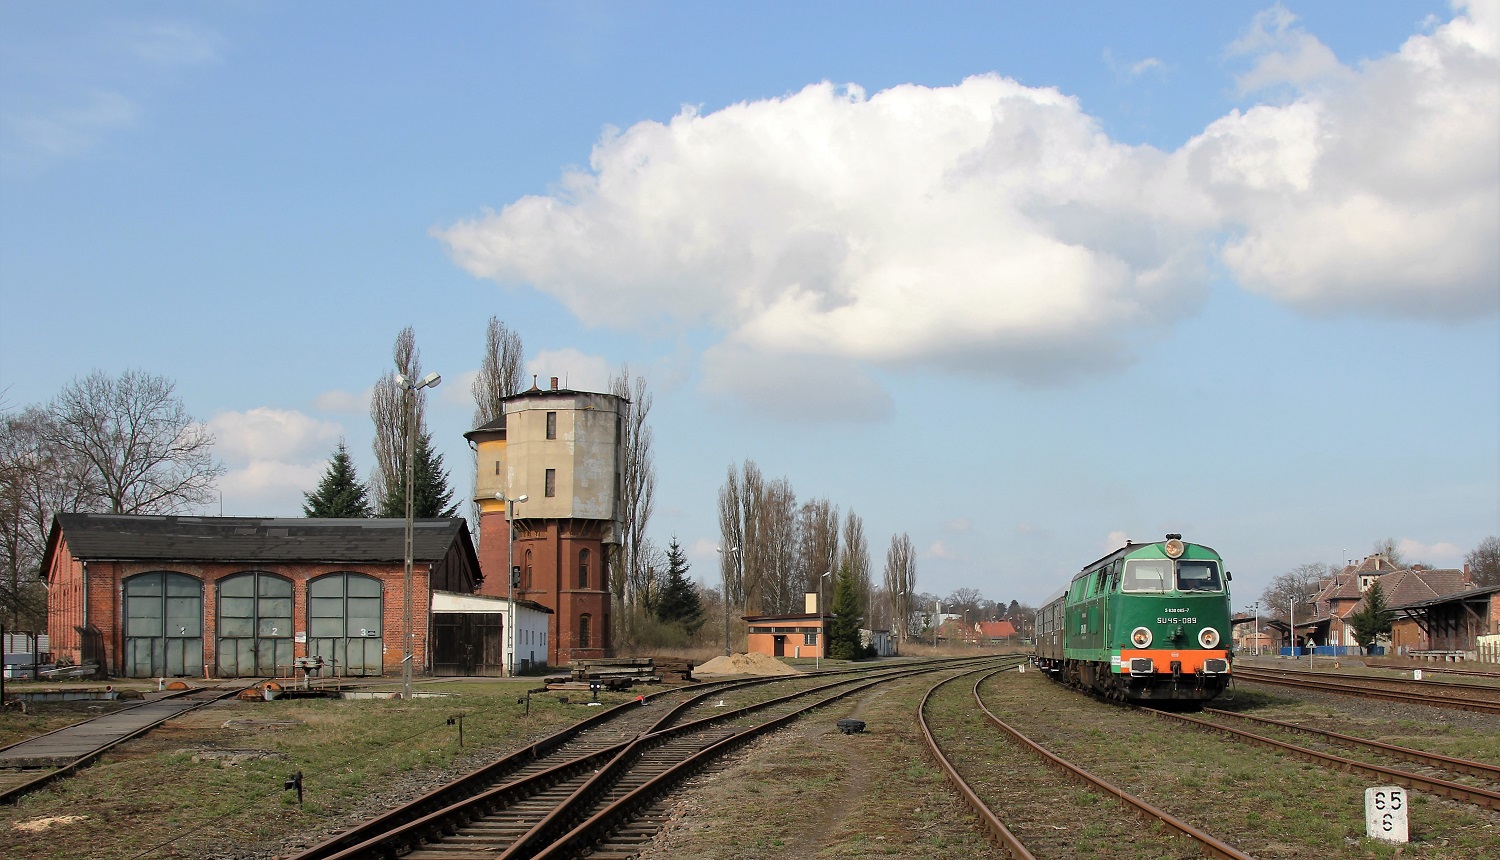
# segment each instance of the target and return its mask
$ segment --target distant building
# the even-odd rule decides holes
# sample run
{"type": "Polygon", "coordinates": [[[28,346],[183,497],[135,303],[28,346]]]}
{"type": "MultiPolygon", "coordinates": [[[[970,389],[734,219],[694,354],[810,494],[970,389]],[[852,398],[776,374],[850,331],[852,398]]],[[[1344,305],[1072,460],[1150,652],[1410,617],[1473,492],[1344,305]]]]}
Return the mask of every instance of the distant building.
{"type": "MultiPolygon", "coordinates": [[[[1315,614],[1311,619],[1297,624],[1298,634],[1307,636],[1312,643],[1340,651],[1358,648],[1353,629],[1346,619],[1363,608],[1365,595],[1377,580],[1386,604],[1390,608],[1428,601],[1472,588],[1473,584],[1466,570],[1448,569],[1403,568],[1393,564],[1387,556],[1376,553],[1347,566],[1322,583],[1313,603],[1315,614]]],[[[1410,647],[1409,643],[1421,638],[1413,628],[1415,621],[1398,619],[1392,630],[1392,642],[1395,647],[1410,647]]]]}
{"type": "Polygon", "coordinates": [[[478,593],[491,597],[510,598],[509,566],[516,568],[514,597],[534,602],[552,611],[543,660],[552,665],[612,655],[610,580],[611,549],[619,544],[623,520],[621,485],[624,464],[623,433],[629,402],[615,395],[561,389],[555,376],[547,390],[534,387],[504,400],[502,417],[464,435],[475,447],[478,464],[474,497],[481,510],[478,554],[486,576],[478,593]],[[513,559],[505,499],[514,501],[516,521],[513,559]]]}
{"type": "Polygon", "coordinates": [[[975,623],[975,628],[979,644],[988,645],[1010,644],[1017,639],[1017,630],[1009,620],[999,620],[995,621],[983,621],[975,623]]]}
{"type": "MultiPolygon", "coordinates": [[[[48,629],[53,657],[99,665],[105,674],[129,677],[261,677],[290,675],[296,657],[324,657],[326,675],[377,675],[401,672],[405,646],[405,521],[401,519],[327,519],[58,514],[50,531],[42,572],[48,586],[48,629]]],[[[414,669],[430,670],[429,609],[434,591],[472,592],[480,577],[478,560],[464,519],[433,519],[414,522],[411,628],[414,669]]]]}

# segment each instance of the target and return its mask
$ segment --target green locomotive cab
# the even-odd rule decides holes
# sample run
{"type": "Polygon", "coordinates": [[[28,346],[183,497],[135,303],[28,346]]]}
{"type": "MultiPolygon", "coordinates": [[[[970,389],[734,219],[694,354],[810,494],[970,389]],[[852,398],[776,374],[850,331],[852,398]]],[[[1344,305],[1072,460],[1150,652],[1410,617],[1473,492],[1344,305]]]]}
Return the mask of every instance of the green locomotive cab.
{"type": "Polygon", "coordinates": [[[1227,645],[1230,629],[1229,576],[1218,553],[1206,546],[1183,542],[1180,535],[1168,535],[1166,541],[1128,545],[1089,565],[1074,577],[1067,590],[1043,607],[1038,616],[1039,640],[1037,662],[1054,677],[1116,699],[1202,702],[1217,696],[1228,684],[1232,663],[1227,645]]]}

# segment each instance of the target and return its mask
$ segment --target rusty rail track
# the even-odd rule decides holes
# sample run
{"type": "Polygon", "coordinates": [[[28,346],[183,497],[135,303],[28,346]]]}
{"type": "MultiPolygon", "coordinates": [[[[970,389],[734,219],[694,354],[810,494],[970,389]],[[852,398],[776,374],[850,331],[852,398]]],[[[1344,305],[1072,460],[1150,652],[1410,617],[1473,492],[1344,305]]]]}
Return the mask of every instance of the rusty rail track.
{"type": "Polygon", "coordinates": [[[939,688],[970,673],[940,681],[929,689],[918,706],[917,711],[919,726],[931,752],[950,783],[980,820],[989,837],[1018,860],[1037,860],[1021,841],[1001,820],[978,795],[970,784],[964,779],[950,759],[943,753],[927,721],[925,714],[928,702],[939,688]]]}
{"type": "Polygon", "coordinates": [[[1439,684],[1427,685],[1395,679],[1352,677],[1348,680],[1336,680],[1324,675],[1312,677],[1304,673],[1289,673],[1283,670],[1269,670],[1247,667],[1235,667],[1235,677],[1242,682],[1261,683],[1371,698],[1408,704],[1419,704],[1496,715],[1500,715],[1500,688],[1477,685],[1439,684]],[[1441,688],[1460,688],[1468,695],[1446,695],[1441,688]],[[1480,700],[1476,695],[1495,696],[1495,701],[1480,700]]]}
{"type": "Polygon", "coordinates": [[[74,774],[93,763],[113,748],[147,733],[173,718],[237,694],[244,688],[236,687],[226,692],[220,688],[197,688],[162,696],[156,699],[66,726],[4,747],[3,751],[13,752],[35,742],[44,743],[48,740],[104,720],[117,719],[123,714],[149,707],[164,701],[180,701],[193,703],[163,713],[161,717],[111,739],[61,764],[33,765],[0,765],[0,777],[6,786],[0,790],[0,804],[14,804],[24,796],[74,774]],[[26,778],[27,773],[42,770],[39,776],[26,778]],[[4,779],[7,775],[16,779],[4,779]]]}
{"type": "MultiPolygon", "coordinates": [[[[974,701],[988,721],[1014,741],[1069,777],[1117,799],[1149,821],[1159,822],[1192,842],[1207,855],[1225,860],[1253,860],[1255,859],[1190,824],[1069,762],[1042,747],[999,718],[984,703],[978,689],[989,673],[976,681],[973,690],[974,701]]],[[[960,791],[971,804],[984,804],[965,782],[960,791]]],[[[940,760],[946,760],[927,731],[924,718],[924,733],[928,734],[930,745],[940,760]]],[[[1012,849],[1021,860],[1032,856],[1023,847],[1012,849]]],[[[944,768],[950,775],[950,780],[960,779],[949,763],[944,768]]]]}
{"type": "Polygon", "coordinates": [[[609,732],[585,747],[566,744],[586,732],[587,726],[575,726],[469,775],[456,782],[299,854],[293,860],[347,860],[351,858],[448,857],[464,851],[505,859],[575,856],[619,833],[638,842],[649,828],[631,824],[668,790],[726,752],[809,711],[879,683],[948,666],[951,660],[879,672],[856,672],[852,678],[830,681],[828,676],[782,676],[697,685],[685,699],[679,694],[688,688],[656,694],[653,699],[676,694],[676,701],[666,709],[629,702],[587,721],[609,732]],[[679,722],[688,710],[731,689],[812,680],[816,686],[739,708],[727,708],[705,718],[679,722]],[[616,724],[615,719],[632,712],[640,718],[616,724]],[[542,747],[550,747],[544,760],[532,753],[542,747]],[[732,725],[760,719],[754,725],[732,725]]]}
{"type": "MultiPolygon", "coordinates": [[[[1300,746],[1192,716],[1146,708],[1142,708],[1160,718],[1219,733],[1240,741],[1266,747],[1340,770],[1360,773],[1394,781],[1407,787],[1465,802],[1489,809],[1500,809],[1500,793],[1493,790],[1352,759],[1300,746]]],[[[1342,743],[1417,762],[1438,769],[1464,768],[1466,773],[1476,773],[1493,778],[1500,773],[1500,769],[1483,763],[1447,757],[1291,724],[1214,710],[1216,714],[1252,720],[1323,737],[1342,743]]]]}

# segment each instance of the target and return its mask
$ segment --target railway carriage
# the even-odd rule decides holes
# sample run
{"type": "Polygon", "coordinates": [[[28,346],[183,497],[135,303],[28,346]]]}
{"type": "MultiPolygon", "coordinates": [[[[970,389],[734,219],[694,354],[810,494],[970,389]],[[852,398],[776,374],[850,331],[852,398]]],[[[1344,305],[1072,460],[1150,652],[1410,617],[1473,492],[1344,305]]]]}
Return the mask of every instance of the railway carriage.
{"type": "Polygon", "coordinates": [[[1037,612],[1037,664],[1053,678],[1118,700],[1201,702],[1215,698],[1229,683],[1232,661],[1226,646],[1230,629],[1229,576],[1218,553],[1206,546],[1181,541],[1181,535],[1171,534],[1162,542],[1128,545],[1084,567],[1065,590],[1037,612]]]}

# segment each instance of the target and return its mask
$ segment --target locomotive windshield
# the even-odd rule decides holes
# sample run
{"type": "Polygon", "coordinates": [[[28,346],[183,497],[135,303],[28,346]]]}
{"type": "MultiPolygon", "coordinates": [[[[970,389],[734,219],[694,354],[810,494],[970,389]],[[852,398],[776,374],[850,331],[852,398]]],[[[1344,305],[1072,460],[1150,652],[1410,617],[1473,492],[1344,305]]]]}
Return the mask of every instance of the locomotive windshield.
{"type": "Polygon", "coordinates": [[[1166,591],[1171,574],[1172,561],[1168,559],[1127,560],[1125,567],[1123,590],[1129,592],[1147,592],[1158,593],[1166,591]]]}
{"type": "Polygon", "coordinates": [[[1216,564],[1211,561],[1197,561],[1179,560],[1177,564],[1177,588],[1181,591],[1218,591],[1222,589],[1216,564]]]}
{"type": "Polygon", "coordinates": [[[1173,561],[1169,559],[1132,559],[1126,561],[1122,585],[1122,591],[1140,593],[1163,593],[1173,587],[1180,591],[1216,592],[1222,589],[1217,563],[1212,561],[1186,560],[1173,561]]]}

